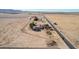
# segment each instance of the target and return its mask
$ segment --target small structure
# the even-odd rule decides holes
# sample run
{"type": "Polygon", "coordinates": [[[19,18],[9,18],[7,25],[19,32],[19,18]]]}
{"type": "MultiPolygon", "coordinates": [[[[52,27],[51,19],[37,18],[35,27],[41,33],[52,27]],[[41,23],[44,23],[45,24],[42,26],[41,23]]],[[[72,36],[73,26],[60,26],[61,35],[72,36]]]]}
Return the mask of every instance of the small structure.
{"type": "Polygon", "coordinates": [[[37,31],[41,31],[40,27],[36,26],[35,25],[32,29],[32,30],[37,31]]]}
{"type": "Polygon", "coordinates": [[[40,29],[42,29],[43,31],[44,27],[43,25],[39,25],[40,29]]]}

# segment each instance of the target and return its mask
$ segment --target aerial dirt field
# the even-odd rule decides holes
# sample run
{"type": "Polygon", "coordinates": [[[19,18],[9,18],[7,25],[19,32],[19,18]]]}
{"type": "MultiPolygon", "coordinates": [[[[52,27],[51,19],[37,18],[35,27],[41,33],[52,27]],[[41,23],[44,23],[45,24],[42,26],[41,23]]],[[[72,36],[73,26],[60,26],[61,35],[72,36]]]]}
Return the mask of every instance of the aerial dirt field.
{"type": "Polygon", "coordinates": [[[45,15],[45,16],[50,19],[51,23],[53,19],[53,22],[56,22],[57,24],[57,25],[62,32],[63,30],[63,32],[69,39],[72,43],[73,44],[78,48],[79,48],[79,14],[49,14],[45,15]]]}
{"type": "MultiPolygon", "coordinates": [[[[32,15],[27,13],[17,14],[8,14],[0,13],[0,48],[45,48],[60,49],[67,49],[69,48],[64,42],[61,37],[57,34],[55,30],[51,31],[52,35],[47,35],[46,33],[47,29],[46,31],[45,29],[39,32],[36,32],[32,30],[29,26],[29,24],[33,22],[33,20],[30,20],[30,17],[34,15],[32,13],[32,15]],[[55,41],[54,43],[50,43],[54,41],[55,41]]],[[[74,45],[78,48],[79,48],[79,41],[78,43],[79,39],[79,29],[78,31],[79,27],[79,22],[78,18],[79,20],[79,15],[71,14],[43,14],[49,19],[52,23],[52,21],[57,23],[57,25],[61,31],[65,32],[64,33],[74,45]]],[[[42,24],[50,24],[46,21],[45,20],[46,19],[43,19],[44,21],[41,22],[41,21],[36,22],[39,24],[37,25],[42,24]]],[[[39,15],[38,17],[40,17],[39,15]]]]}

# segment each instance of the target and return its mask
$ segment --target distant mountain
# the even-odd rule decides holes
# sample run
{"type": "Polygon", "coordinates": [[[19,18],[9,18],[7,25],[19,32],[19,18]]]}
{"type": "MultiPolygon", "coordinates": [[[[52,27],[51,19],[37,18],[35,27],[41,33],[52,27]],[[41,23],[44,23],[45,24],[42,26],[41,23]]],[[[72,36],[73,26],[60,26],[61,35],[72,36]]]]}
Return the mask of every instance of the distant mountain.
{"type": "Polygon", "coordinates": [[[20,10],[19,10],[7,9],[0,9],[0,13],[7,13],[16,14],[24,12],[20,10]]]}
{"type": "Polygon", "coordinates": [[[79,14],[79,12],[66,12],[60,11],[62,12],[50,11],[42,11],[38,10],[40,11],[36,10],[35,11],[31,10],[28,10],[24,11],[11,9],[0,9],[0,13],[6,13],[13,14],[26,13],[44,13],[48,14],[46,13],[51,14],[49,13],[54,14],[79,14]]]}

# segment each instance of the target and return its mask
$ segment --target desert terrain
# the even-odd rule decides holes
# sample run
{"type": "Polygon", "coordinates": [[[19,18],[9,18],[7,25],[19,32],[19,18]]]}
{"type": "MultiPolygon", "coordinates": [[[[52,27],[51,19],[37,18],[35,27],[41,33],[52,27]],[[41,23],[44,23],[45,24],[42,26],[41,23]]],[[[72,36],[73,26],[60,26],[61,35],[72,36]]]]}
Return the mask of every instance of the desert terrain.
{"type": "Polygon", "coordinates": [[[73,44],[78,48],[79,48],[79,14],[49,14],[45,15],[52,21],[52,20],[57,23],[57,25],[62,32],[63,30],[63,32],[69,39],[72,43],[73,44]]]}
{"type": "MultiPolygon", "coordinates": [[[[15,14],[10,14],[0,13],[0,48],[45,48],[60,49],[69,49],[69,48],[64,42],[61,37],[57,34],[55,30],[50,32],[53,34],[50,36],[46,34],[46,30],[42,30],[41,32],[36,32],[30,29],[29,26],[30,23],[34,21],[29,19],[31,18],[29,17],[36,15],[34,16],[40,17],[40,15],[36,16],[38,15],[25,13],[15,14]],[[55,41],[57,43],[54,45],[49,45],[49,43],[53,42],[51,41],[55,41]]],[[[79,41],[78,43],[79,39],[79,29],[78,31],[79,27],[79,15],[77,14],[78,15],[74,14],[42,14],[45,16],[49,19],[49,22],[50,20],[52,24],[52,21],[57,23],[57,25],[62,32],[63,30],[63,32],[69,39],[72,43],[74,45],[78,48],[79,48],[79,41]]],[[[44,25],[44,22],[48,24],[50,24],[46,21],[44,20],[46,19],[42,19],[45,21],[41,22],[40,21],[36,23],[39,23],[37,24],[43,23],[44,25]]]]}

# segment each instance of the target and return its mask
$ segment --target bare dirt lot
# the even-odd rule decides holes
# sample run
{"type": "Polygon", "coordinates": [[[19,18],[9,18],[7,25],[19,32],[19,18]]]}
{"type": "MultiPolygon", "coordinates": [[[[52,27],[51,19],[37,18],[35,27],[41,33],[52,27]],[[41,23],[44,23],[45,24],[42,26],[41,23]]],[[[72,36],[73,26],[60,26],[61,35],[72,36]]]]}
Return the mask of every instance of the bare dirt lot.
{"type": "MultiPolygon", "coordinates": [[[[29,29],[29,24],[28,26],[29,22],[29,16],[32,16],[26,13],[22,14],[6,14],[0,13],[0,47],[7,48],[11,48],[9,47],[14,48],[68,48],[68,46],[64,43],[59,35],[54,31],[52,32],[53,34],[52,38],[53,37],[51,40],[55,40],[57,44],[57,45],[49,47],[48,45],[47,47],[47,42],[50,41],[49,35],[48,37],[45,33],[45,31],[41,31],[40,33],[34,32],[33,31],[29,29]],[[24,29],[24,33],[22,30],[25,25],[26,27],[24,29]],[[27,23],[27,27],[26,25],[27,23]],[[42,37],[44,38],[41,38],[42,37]]],[[[78,45],[79,47],[78,43],[79,45],[78,40],[79,42],[79,29],[78,31],[79,27],[79,22],[78,18],[79,20],[79,15],[75,15],[69,14],[70,15],[66,14],[44,14],[49,20],[50,18],[51,23],[52,21],[52,20],[58,24],[57,26],[61,29],[59,30],[62,30],[64,33],[76,47],[79,48],[78,45]]]]}

